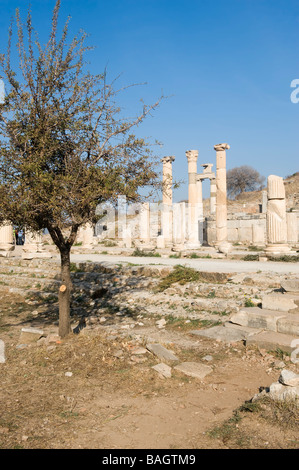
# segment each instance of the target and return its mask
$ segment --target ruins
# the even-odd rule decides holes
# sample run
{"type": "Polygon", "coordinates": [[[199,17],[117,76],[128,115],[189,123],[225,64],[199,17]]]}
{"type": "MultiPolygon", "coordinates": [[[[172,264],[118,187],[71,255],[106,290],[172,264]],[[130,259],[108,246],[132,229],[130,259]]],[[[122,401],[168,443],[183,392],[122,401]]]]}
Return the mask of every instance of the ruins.
{"type": "MultiPolygon", "coordinates": [[[[136,247],[140,249],[166,249],[174,251],[197,250],[208,247],[216,252],[228,255],[234,245],[255,246],[264,251],[264,257],[289,253],[298,245],[299,211],[287,209],[284,183],[283,178],[273,175],[268,176],[267,189],[262,191],[260,202],[246,211],[236,203],[229,209],[227,195],[226,170],[226,151],[231,148],[226,142],[213,146],[216,153],[216,171],[213,171],[213,163],[201,163],[202,172],[198,172],[199,150],[189,150],[185,152],[188,168],[188,201],[173,203],[173,177],[172,172],[175,156],[166,156],[161,159],[162,167],[162,202],[147,202],[128,206],[125,196],[119,195],[117,209],[108,203],[98,207],[98,214],[102,216],[95,226],[88,224],[80,229],[75,243],[90,251],[102,240],[113,239],[117,246],[129,249],[136,247]],[[209,204],[204,204],[202,185],[204,180],[208,180],[210,184],[209,204]]],[[[22,258],[29,259],[36,257],[46,258],[52,255],[44,248],[41,234],[27,233],[22,253],[22,258]]],[[[13,230],[11,224],[4,224],[0,229],[0,257],[10,257],[14,251],[13,230]]]]}

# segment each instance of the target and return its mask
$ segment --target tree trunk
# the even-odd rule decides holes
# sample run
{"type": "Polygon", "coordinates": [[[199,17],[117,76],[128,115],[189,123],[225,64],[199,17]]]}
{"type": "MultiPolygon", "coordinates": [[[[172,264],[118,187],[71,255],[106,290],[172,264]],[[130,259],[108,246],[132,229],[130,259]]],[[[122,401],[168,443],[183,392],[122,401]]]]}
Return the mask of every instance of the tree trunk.
{"type": "Polygon", "coordinates": [[[70,304],[72,285],[70,273],[70,249],[65,248],[60,250],[61,262],[61,280],[62,282],[60,287],[58,296],[59,300],[59,336],[63,338],[68,335],[71,331],[70,320],[70,304]]]}

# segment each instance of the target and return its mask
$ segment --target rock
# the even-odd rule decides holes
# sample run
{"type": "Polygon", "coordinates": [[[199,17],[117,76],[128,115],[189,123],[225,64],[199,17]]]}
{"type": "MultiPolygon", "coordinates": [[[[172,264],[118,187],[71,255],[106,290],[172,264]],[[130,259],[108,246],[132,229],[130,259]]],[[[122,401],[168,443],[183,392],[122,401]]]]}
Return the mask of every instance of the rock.
{"type": "Polygon", "coordinates": [[[265,309],[278,311],[283,312],[288,312],[293,309],[297,309],[297,306],[293,299],[291,298],[286,294],[275,294],[271,293],[271,294],[264,295],[262,299],[262,308],[265,309]]]}
{"type": "Polygon", "coordinates": [[[169,361],[170,362],[175,362],[180,360],[173,354],[174,353],[161,346],[163,345],[157,344],[148,344],[147,343],[146,348],[161,360],[169,361]]]}
{"type": "Polygon", "coordinates": [[[292,292],[299,293],[299,279],[289,279],[287,280],[281,281],[281,287],[287,292],[292,292]]]}
{"type": "Polygon", "coordinates": [[[158,372],[161,377],[166,378],[171,378],[171,367],[170,367],[164,363],[160,363],[152,367],[154,370],[158,372]]]}
{"type": "Polygon", "coordinates": [[[71,377],[73,374],[73,373],[69,371],[65,373],[66,378],[67,377],[71,377]]]}
{"type": "Polygon", "coordinates": [[[299,386],[299,375],[298,375],[291,371],[286,369],[285,369],[283,370],[282,370],[279,378],[279,382],[285,385],[293,387],[299,386]]]}
{"type": "Polygon", "coordinates": [[[4,341],[0,340],[0,363],[4,363],[6,362],[5,355],[5,346],[4,341]]]}
{"type": "Polygon", "coordinates": [[[281,401],[296,400],[299,396],[299,386],[293,387],[289,387],[284,385],[279,382],[278,382],[271,384],[269,390],[269,396],[273,399],[281,401]]]}
{"type": "Polygon", "coordinates": [[[26,344],[36,342],[42,337],[44,333],[43,330],[32,328],[28,327],[30,328],[22,328],[20,337],[19,339],[19,343],[26,344]]]}
{"type": "Polygon", "coordinates": [[[213,359],[213,357],[209,355],[206,356],[201,359],[207,361],[212,361],[213,359]]]}
{"type": "Polygon", "coordinates": [[[159,320],[156,322],[157,327],[160,329],[164,328],[166,324],[166,320],[163,318],[159,320]]]}
{"type": "Polygon", "coordinates": [[[148,350],[142,347],[136,347],[132,349],[131,353],[134,355],[140,355],[147,354],[148,352],[148,350]]]}
{"type": "Polygon", "coordinates": [[[224,242],[222,243],[218,246],[218,250],[220,253],[227,254],[231,252],[232,250],[232,245],[228,242],[224,242]]]}
{"type": "Polygon", "coordinates": [[[212,367],[202,364],[194,362],[185,362],[175,366],[175,370],[181,372],[186,375],[196,378],[202,379],[213,371],[212,367]]]}

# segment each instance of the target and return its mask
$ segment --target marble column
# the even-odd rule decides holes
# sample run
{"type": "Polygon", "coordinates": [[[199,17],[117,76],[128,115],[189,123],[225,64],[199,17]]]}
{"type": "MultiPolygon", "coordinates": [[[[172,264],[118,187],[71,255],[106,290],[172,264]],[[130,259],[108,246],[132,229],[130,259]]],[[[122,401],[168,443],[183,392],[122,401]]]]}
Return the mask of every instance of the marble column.
{"type": "Polygon", "coordinates": [[[146,245],[150,243],[150,207],[149,203],[142,203],[141,208],[139,215],[139,228],[140,238],[142,242],[146,244],[146,245]]]}
{"type": "Polygon", "coordinates": [[[214,215],[216,212],[216,178],[212,178],[210,181],[210,215],[214,215]]]}
{"type": "Polygon", "coordinates": [[[11,252],[15,249],[13,235],[13,228],[12,224],[6,223],[4,225],[0,226],[0,256],[3,257],[7,257],[11,256],[11,252]]]}
{"type": "Polygon", "coordinates": [[[161,246],[166,243],[166,244],[172,241],[173,223],[172,202],[172,164],[175,160],[175,156],[166,156],[162,158],[163,166],[163,204],[161,214],[161,223],[162,233],[160,237],[163,237],[163,243],[161,240],[161,246]]]}
{"type": "Polygon", "coordinates": [[[226,171],[226,150],[231,148],[227,143],[224,143],[213,146],[216,151],[216,246],[218,247],[222,244],[227,242],[227,194],[226,171]]]}
{"type": "Polygon", "coordinates": [[[196,248],[200,246],[199,237],[199,217],[198,198],[197,175],[197,168],[198,150],[190,150],[186,151],[186,155],[188,162],[188,242],[189,248],[196,248]]]}
{"type": "Polygon", "coordinates": [[[174,162],[175,158],[174,156],[164,156],[161,161],[163,162],[163,204],[171,205],[172,203],[172,163],[174,162]]]}
{"type": "Polygon", "coordinates": [[[290,251],[290,248],[287,242],[286,204],[285,197],[285,191],[283,178],[275,175],[269,175],[267,182],[267,196],[268,200],[267,205],[267,214],[266,218],[267,224],[267,241],[266,252],[273,253],[284,253],[290,251]]]}

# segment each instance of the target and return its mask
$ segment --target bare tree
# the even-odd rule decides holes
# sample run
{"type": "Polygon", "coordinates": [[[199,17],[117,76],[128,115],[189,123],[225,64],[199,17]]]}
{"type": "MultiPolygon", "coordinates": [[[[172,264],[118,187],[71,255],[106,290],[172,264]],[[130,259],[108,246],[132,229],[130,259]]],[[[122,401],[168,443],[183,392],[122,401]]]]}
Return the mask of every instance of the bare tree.
{"type": "Polygon", "coordinates": [[[140,201],[139,188],[157,184],[155,161],[150,144],[141,138],[137,138],[132,132],[158,105],[161,99],[149,106],[144,105],[135,118],[126,119],[116,103],[116,98],[123,89],[116,89],[117,82],[107,83],[107,72],[94,76],[85,70],[85,54],[90,48],[86,46],[86,32],[81,32],[68,42],[68,19],[59,38],[57,30],[60,4],[58,0],[53,11],[52,25],[47,44],[42,46],[32,25],[32,16],[29,8],[26,24],[22,23],[18,9],[10,27],[7,52],[0,55],[0,64],[7,92],[4,101],[0,106],[0,220],[9,220],[32,231],[48,230],[60,253],[61,265],[62,294],[59,303],[59,334],[65,337],[70,331],[70,300],[72,284],[70,274],[70,252],[75,240],[79,227],[87,223],[96,221],[96,208],[99,203],[114,199],[119,195],[125,195],[128,201],[140,201]],[[16,72],[13,68],[11,59],[15,25],[17,33],[17,46],[19,65],[16,72]]]}
{"type": "Polygon", "coordinates": [[[262,189],[265,177],[261,175],[258,171],[251,167],[246,165],[234,168],[227,171],[227,191],[229,196],[233,198],[244,192],[258,190],[262,189]]]}

